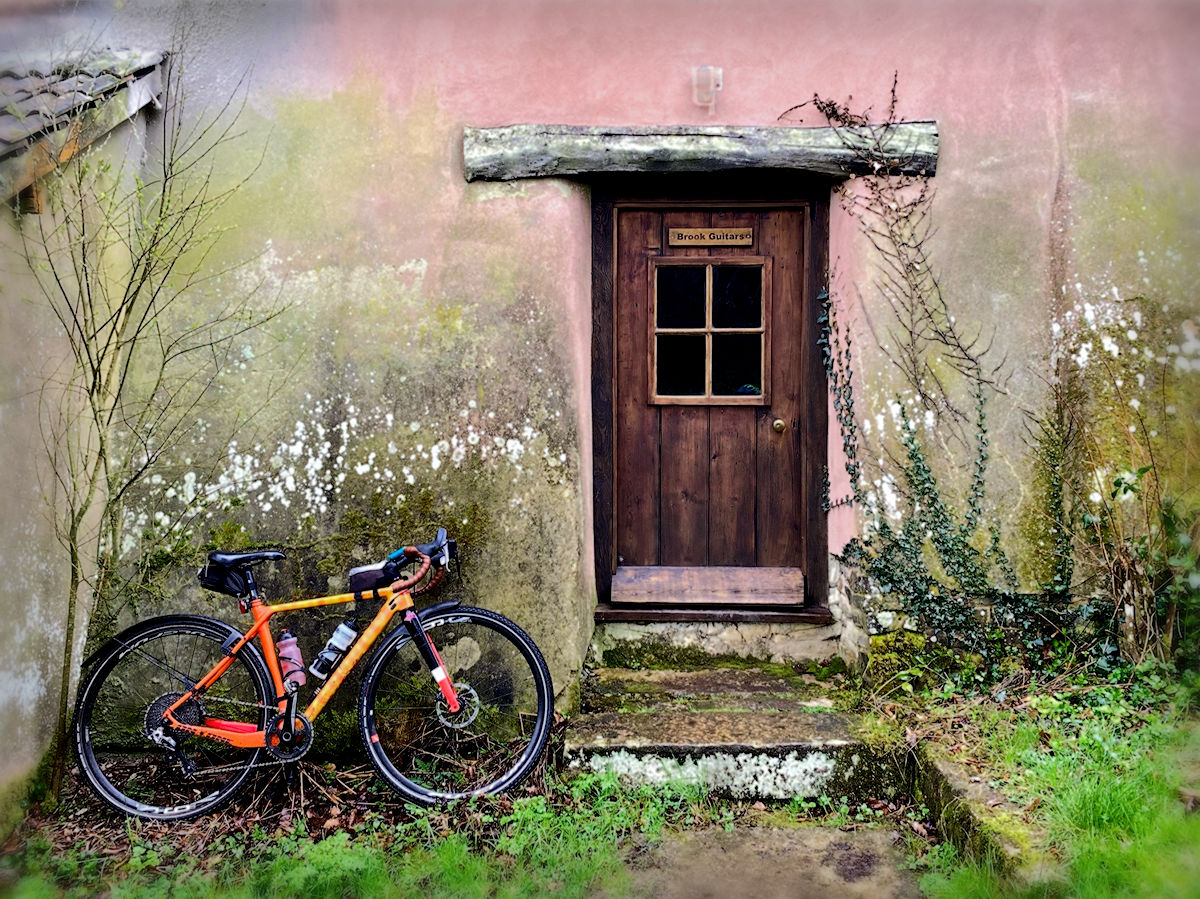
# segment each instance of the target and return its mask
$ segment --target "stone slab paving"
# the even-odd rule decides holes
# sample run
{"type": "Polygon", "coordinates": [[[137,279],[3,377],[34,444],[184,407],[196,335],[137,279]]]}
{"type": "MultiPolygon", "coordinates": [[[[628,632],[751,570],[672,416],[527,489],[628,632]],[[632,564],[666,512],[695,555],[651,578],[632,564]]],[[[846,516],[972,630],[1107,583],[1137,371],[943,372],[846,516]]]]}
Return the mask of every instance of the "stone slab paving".
{"type": "Polygon", "coordinates": [[[875,752],[854,737],[849,717],[831,711],[699,712],[674,710],[630,713],[592,713],[573,719],[566,733],[564,759],[568,771],[614,773],[631,783],[648,784],[679,783],[701,785],[718,795],[746,799],[789,799],[795,797],[844,796],[860,799],[895,796],[908,779],[892,754],[875,752]]]}
{"type": "Polygon", "coordinates": [[[740,828],[733,831],[703,830],[674,836],[646,854],[631,860],[635,894],[665,899],[734,899],[745,896],[757,899],[853,899],[860,896],[875,899],[915,899],[921,895],[915,875],[902,867],[904,859],[889,830],[871,829],[848,832],[822,827],[740,828]]]}
{"type": "Polygon", "coordinates": [[[834,701],[826,692],[826,686],[811,675],[796,675],[788,677],[754,668],[685,671],[681,670],[596,669],[585,686],[584,703],[586,711],[635,710],[659,707],[675,707],[698,711],[707,710],[735,709],[753,711],[790,711],[811,708],[832,708],[834,701]]]}
{"type": "Polygon", "coordinates": [[[902,788],[904,777],[893,758],[871,751],[855,733],[855,717],[835,710],[828,683],[775,666],[697,670],[650,670],[600,669],[587,679],[583,696],[584,713],[573,717],[566,732],[564,758],[568,770],[616,774],[633,783],[656,784],[671,782],[702,785],[719,795],[748,799],[784,799],[821,796],[890,797],[902,788]]]}

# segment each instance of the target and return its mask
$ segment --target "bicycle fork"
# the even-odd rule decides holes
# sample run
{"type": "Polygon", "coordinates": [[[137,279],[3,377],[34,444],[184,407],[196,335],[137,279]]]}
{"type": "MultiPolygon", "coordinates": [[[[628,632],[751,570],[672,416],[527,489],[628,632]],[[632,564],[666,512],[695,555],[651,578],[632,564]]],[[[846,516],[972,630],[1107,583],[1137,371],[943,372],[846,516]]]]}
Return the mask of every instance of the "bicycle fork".
{"type": "Polygon", "coordinates": [[[461,706],[454,685],[446,671],[440,655],[430,639],[414,609],[410,608],[405,613],[403,624],[432,675],[446,703],[448,711],[452,714],[458,712],[461,706]]]}

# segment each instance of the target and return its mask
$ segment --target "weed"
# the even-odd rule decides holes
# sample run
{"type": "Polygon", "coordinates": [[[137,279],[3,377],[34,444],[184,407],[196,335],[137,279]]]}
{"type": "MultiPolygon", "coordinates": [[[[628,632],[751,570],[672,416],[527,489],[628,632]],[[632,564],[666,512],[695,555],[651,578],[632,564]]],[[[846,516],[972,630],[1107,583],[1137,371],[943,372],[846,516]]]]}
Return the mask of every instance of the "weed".
{"type": "Polygon", "coordinates": [[[1036,812],[1035,819],[1044,829],[1049,847],[1065,862],[1059,880],[1020,886],[1005,882],[994,870],[974,864],[933,872],[921,881],[930,896],[1200,896],[1200,817],[1186,815],[1177,797],[1178,784],[1171,758],[1200,747],[1196,730],[1180,727],[1179,712],[1168,701],[1176,688],[1155,666],[1124,670],[1124,684],[1116,674],[1105,681],[1065,684],[1059,678],[1054,689],[1029,694],[1017,709],[978,708],[970,718],[980,735],[982,754],[988,757],[994,785],[1036,812]]]}

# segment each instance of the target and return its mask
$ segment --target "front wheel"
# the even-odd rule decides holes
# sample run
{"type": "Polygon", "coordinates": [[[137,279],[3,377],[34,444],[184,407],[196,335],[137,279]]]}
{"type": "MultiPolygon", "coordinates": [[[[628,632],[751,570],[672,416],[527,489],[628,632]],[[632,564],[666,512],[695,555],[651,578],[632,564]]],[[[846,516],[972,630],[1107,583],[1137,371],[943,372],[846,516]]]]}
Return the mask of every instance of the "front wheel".
{"type": "Polygon", "coordinates": [[[363,677],[359,706],[360,731],[369,757],[380,776],[400,794],[416,804],[431,805],[472,795],[501,793],[518,785],[533,770],[548,741],[553,709],[553,692],[548,668],[538,648],[520,628],[495,612],[462,606],[422,620],[462,703],[458,711],[450,714],[425,663],[404,628],[398,629],[374,654],[363,677]]]}

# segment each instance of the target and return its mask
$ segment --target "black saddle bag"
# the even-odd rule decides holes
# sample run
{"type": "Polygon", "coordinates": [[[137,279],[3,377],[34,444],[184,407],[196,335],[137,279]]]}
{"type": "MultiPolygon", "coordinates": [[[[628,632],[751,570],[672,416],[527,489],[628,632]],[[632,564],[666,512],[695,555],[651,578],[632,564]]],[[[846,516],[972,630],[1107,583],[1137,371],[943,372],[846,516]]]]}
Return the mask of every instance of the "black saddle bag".
{"type": "Polygon", "coordinates": [[[209,560],[198,572],[198,579],[203,588],[241,599],[249,595],[249,589],[246,579],[242,573],[229,567],[209,560]]]}

